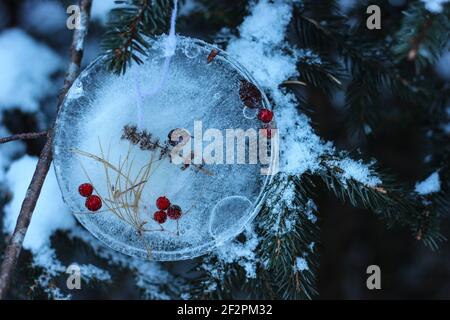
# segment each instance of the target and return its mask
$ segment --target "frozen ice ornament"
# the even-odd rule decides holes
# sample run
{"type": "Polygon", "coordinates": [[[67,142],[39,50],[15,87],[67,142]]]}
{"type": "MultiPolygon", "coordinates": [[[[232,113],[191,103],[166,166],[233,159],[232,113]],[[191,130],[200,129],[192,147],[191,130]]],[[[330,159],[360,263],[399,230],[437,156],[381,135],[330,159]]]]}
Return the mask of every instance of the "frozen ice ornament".
{"type": "Polygon", "coordinates": [[[258,212],[264,196],[264,190],[271,176],[266,173],[273,161],[270,153],[272,112],[266,97],[246,70],[222,51],[204,42],[179,36],[174,54],[169,60],[165,54],[164,38],[152,39],[151,48],[142,65],[135,64],[121,77],[108,72],[105,58],[100,58],[83,71],[67,94],[56,123],[54,149],[54,162],[59,183],[64,199],[82,225],[110,247],[125,254],[153,260],[181,260],[199,256],[239,234],[258,212]]]}

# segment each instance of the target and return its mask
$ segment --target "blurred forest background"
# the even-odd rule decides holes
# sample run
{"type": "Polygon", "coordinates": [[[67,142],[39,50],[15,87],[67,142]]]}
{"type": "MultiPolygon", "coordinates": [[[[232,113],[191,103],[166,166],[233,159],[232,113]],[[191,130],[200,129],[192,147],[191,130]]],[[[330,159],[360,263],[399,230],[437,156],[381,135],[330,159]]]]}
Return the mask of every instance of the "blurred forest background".
{"type": "MultiPolygon", "coordinates": [[[[324,192],[319,198],[321,238],[318,279],[319,299],[396,299],[401,298],[450,299],[450,244],[445,241],[435,253],[413,238],[408,230],[397,228],[387,230],[386,225],[370,212],[344,205],[324,192]],[[382,290],[369,291],[366,287],[366,267],[373,264],[380,265],[382,273],[382,290]]],[[[326,140],[333,141],[338,148],[349,150],[360,150],[366,155],[377,159],[401,180],[412,185],[427,178],[440,163],[429,157],[437,148],[448,149],[450,129],[442,127],[442,121],[449,123],[449,114],[435,113],[432,108],[425,110],[420,106],[393,99],[387,93],[375,114],[381,120],[365,132],[357,134],[350,132],[346,122],[342,90],[327,95],[318,88],[295,88],[304,101],[304,112],[308,113],[318,134],[326,140]],[[429,140],[430,135],[439,135],[439,140],[429,140]]],[[[0,90],[0,134],[45,130],[54,118],[56,95],[62,84],[72,33],[65,26],[67,15],[65,10],[71,1],[41,0],[0,0],[0,86],[21,88],[21,77],[10,78],[2,71],[11,69],[3,64],[2,58],[13,44],[5,40],[5,33],[20,29],[20,38],[28,37],[51,50],[62,63],[51,70],[50,80],[51,88],[43,88],[47,93],[38,96],[39,105],[27,109],[20,105],[12,106],[1,95],[15,95],[14,91],[0,90]]],[[[247,1],[187,0],[181,8],[177,29],[178,33],[218,43],[233,33],[247,14],[247,1]]],[[[139,293],[135,289],[131,273],[124,268],[115,275],[114,284],[106,289],[94,283],[80,293],[75,293],[73,298],[140,298],[139,293]]],[[[100,42],[112,1],[94,0],[92,19],[83,63],[84,67],[101,53],[100,42]]],[[[64,262],[92,260],[94,255],[90,248],[73,240],[62,232],[57,232],[52,238],[52,244],[58,251],[58,258],[64,262]]],[[[37,271],[29,268],[31,253],[23,251],[11,298],[43,297],[43,292],[33,292],[33,276],[37,271]]],[[[446,47],[433,65],[429,65],[423,73],[431,83],[436,84],[448,91],[450,76],[450,55],[446,47]]],[[[376,35],[383,39],[391,26],[400,23],[403,11],[408,7],[409,1],[387,1],[382,1],[383,17],[383,29],[376,35]]],[[[23,155],[38,156],[44,142],[38,139],[25,142],[9,151],[0,149],[4,156],[8,152],[9,160],[1,164],[4,170],[23,155]]],[[[340,1],[341,9],[348,17],[349,23],[365,18],[364,1],[340,1]]],[[[0,218],[2,208],[12,198],[7,186],[3,182],[0,191],[0,218]]],[[[26,71],[46,62],[36,55],[19,67],[26,71]]],[[[164,263],[164,267],[176,272],[185,268],[184,262],[164,263]]],[[[448,219],[443,219],[441,230],[444,235],[449,235],[450,227],[448,219]]],[[[5,244],[6,234],[0,240],[0,253],[5,244]]],[[[95,260],[98,265],[106,265],[105,261],[95,260]]],[[[24,94],[23,90],[17,88],[17,94],[24,94]]],[[[14,37],[8,35],[9,41],[14,41],[14,37]]]]}

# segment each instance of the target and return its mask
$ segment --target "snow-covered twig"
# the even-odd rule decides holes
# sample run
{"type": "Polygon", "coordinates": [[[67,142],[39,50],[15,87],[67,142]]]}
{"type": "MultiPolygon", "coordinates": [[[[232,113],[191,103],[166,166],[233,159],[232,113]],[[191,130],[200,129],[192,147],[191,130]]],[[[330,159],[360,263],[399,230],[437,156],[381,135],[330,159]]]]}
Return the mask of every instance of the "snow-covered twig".
{"type": "Polygon", "coordinates": [[[17,134],[13,135],[8,137],[0,138],[0,144],[6,143],[11,141],[22,140],[26,140],[35,139],[46,136],[48,133],[48,131],[44,131],[42,132],[25,133],[17,134]]]}
{"type": "MultiPolygon", "coordinates": [[[[41,152],[33,177],[29,186],[18,217],[15,229],[8,245],[4,253],[3,259],[0,271],[0,299],[4,299],[11,281],[12,274],[15,268],[30,221],[51,163],[52,159],[53,128],[48,131],[46,144],[41,152]]],[[[57,104],[57,111],[59,111],[63,98],[78,75],[83,54],[84,42],[87,32],[89,24],[92,0],[79,0],[79,4],[81,9],[81,26],[74,31],[70,53],[70,63],[65,78],[64,85],[61,91],[57,104]]]]}

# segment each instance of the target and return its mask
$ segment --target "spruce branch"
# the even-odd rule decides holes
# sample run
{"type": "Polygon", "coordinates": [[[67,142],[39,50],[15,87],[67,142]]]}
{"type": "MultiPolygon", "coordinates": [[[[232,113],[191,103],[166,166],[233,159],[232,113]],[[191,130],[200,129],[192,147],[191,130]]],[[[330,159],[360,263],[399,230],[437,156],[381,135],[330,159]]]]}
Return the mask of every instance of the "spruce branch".
{"type": "MultiPolygon", "coordinates": [[[[330,156],[323,156],[321,163],[323,169],[315,173],[305,173],[311,178],[305,181],[310,181],[310,189],[324,186],[340,200],[344,203],[348,202],[352,206],[370,210],[375,213],[386,222],[388,227],[399,226],[408,228],[416,239],[420,240],[432,249],[437,249],[440,243],[444,241],[445,237],[439,231],[439,222],[442,215],[436,211],[424,206],[417,195],[405,186],[395,182],[395,178],[388,174],[381,172],[378,168],[374,168],[382,183],[375,186],[369,185],[353,179],[341,179],[342,169],[330,162],[330,156]]],[[[346,154],[340,154],[337,158],[342,158],[346,154]]]]}
{"type": "Polygon", "coordinates": [[[299,80],[312,87],[320,89],[325,94],[330,96],[343,85],[341,80],[345,77],[343,69],[340,64],[335,62],[331,58],[324,54],[317,56],[317,63],[314,59],[310,59],[306,56],[299,59],[297,63],[297,68],[301,71],[299,80]]]}
{"type": "MultiPolygon", "coordinates": [[[[50,166],[52,158],[53,129],[48,131],[47,140],[42,150],[33,176],[22,204],[15,228],[3,256],[3,260],[0,269],[0,299],[5,299],[17,261],[22,248],[22,245],[27,231],[37,202],[50,166]]],[[[70,50],[70,63],[65,78],[64,84],[57,102],[57,111],[58,113],[64,97],[75,79],[79,73],[81,60],[83,55],[83,46],[86,34],[89,26],[90,14],[92,4],[92,0],[80,0],[79,3],[81,10],[81,28],[75,29],[70,50]]]]}
{"type": "MultiPolygon", "coordinates": [[[[318,228],[314,213],[316,209],[312,201],[307,198],[307,191],[301,181],[296,177],[280,173],[274,177],[274,181],[267,189],[268,197],[254,223],[258,241],[255,253],[256,259],[253,261],[256,275],[249,278],[244,267],[238,262],[227,263],[213,254],[202,259],[198,270],[204,274],[193,282],[194,298],[221,299],[233,299],[233,292],[239,292],[247,298],[254,299],[311,299],[317,295],[316,284],[317,254],[315,250],[319,242],[318,228]]],[[[246,239],[244,234],[237,240],[245,243],[246,239]]]]}
{"type": "Polygon", "coordinates": [[[404,13],[400,28],[396,35],[396,42],[392,49],[393,54],[395,55],[398,61],[405,59],[409,61],[415,61],[416,66],[419,71],[426,66],[434,64],[438,58],[443,48],[446,44],[449,36],[450,24],[450,7],[446,5],[442,14],[434,14],[425,9],[423,2],[416,1],[411,3],[407,10],[404,13]]]}
{"type": "MultiPolygon", "coordinates": [[[[346,99],[344,119],[350,134],[359,135],[373,131],[368,129],[377,128],[379,116],[384,110],[380,106],[380,99],[385,89],[406,101],[414,103],[426,101],[427,97],[415,78],[408,74],[404,74],[395,63],[393,55],[386,40],[377,38],[368,33],[364,26],[350,28],[346,23],[347,19],[335,7],[335,1],[331,1],[332,5],[327,2],[319,4],[315,1],[305,0],[302,4],[295,7],[293,23],[297,44],[303,48],[310,48],[325,58],[332,53],[338,52],[344,63],[347,75],[343,77],[351,79],[346,91],[346,99]]],[[[323,82],[321,75],[325,73],[339,73],[338,64],[332,66],[328,63],[323,66],[324,72],[310,72],[310,82],[322,83],[323,89],[327,90],[332,89],[327,82],[323,82]]],[[[305,66],[299,65],[299,70],[301,74],[305,66]]]]}
{"type": "Polygon", "coordinates": [[[142,59],[146,54],[146,50],[149,46],[148,37],[164,31],[168,24],[168,20],[171,0],[115,0],[117,7],[111,10],[107,26],[107,30],[102,40],[101,46],[107,57],[107,62],[111,71],[118,74],[123,74],[133,61],[139,64],[143,63],[142,59]]]}
{"type": "Polygon", "coordinates": [[[275,177],[274,185],[268,190],[269,196],[257,219],[257,223],[262,240],[258,251],[261,257],[262,265],[269,279],[260,279],[264,282],[269,282],[265,285],[270,287],[278,299],[311,299],[319,294],[316,289],[316,272],[318,265],[317,260],[318,256],[315,250],[319,243],[319,230],[315,213],[316,208],[313,202],[307,196],[307,190],[303,187],[301,179],[284,174],[280,174],[275,177]]]}

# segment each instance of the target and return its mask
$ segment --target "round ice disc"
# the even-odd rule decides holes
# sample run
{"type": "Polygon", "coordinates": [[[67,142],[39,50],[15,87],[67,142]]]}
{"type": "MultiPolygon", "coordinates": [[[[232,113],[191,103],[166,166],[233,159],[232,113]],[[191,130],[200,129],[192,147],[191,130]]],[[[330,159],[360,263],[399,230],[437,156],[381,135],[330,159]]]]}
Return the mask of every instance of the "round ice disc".
{"type": "Polygon", "coordinates": [[[158,260],[178,260],[191,258],[204,254],[219,244],[236,236],[255,215],[263,197],[263,190],[271,177],[265,173],[271,163],[269,144],[261,129],[268,125],[258,120],[258,110],[269,107],[266,97],[246,70],[222,51],[199,40],[178,37],[175,53],[170,59],[165,55],[164,38],[153,40],[147,56],[140,65],[135,64],[123,75],[116,75],[110,72],[105,58],[99,58],[80,74],[66,96],[56,123],[54,143],[54,165],[64,199],[82,225],[110,247],[125,254],[158,260]],[[78,187],[85,183],[92,184],[92,194],[87,186],[81,193],[78,187]]]}

